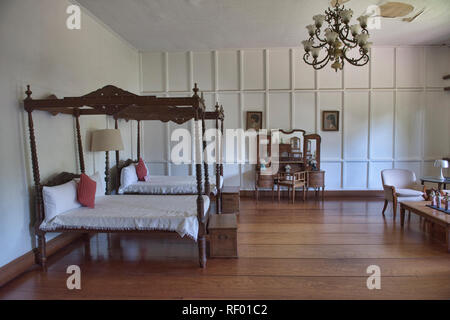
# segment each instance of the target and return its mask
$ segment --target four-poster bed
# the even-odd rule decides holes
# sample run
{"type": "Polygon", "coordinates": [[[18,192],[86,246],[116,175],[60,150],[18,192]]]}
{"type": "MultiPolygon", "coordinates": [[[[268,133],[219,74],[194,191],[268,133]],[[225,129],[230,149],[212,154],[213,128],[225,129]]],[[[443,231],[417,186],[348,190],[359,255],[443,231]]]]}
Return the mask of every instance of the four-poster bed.
{"type": "MultiPolygon", "coordinates": [[[[191,237],[197,240],[199,252],[199,262],[201,267],[206,267],[206,229],[209,207],[209,198],[202,195],[204,190],[209,190],[208,176],[205,172],[205,187],[202,188],[202,150],[207,146],[203,138],[204,130],[199,122],[204,124],[205,114],[205,107],[204,100],[198,94],[199,90],[195,84],[193,97],[187,97],[171,98],[151,96],[140,96],[110,85],[80,97],[67,97],[60,99],[53,97],[46,99],[35,100],[31,98],[30,86],[27,86],[26,97],[24,101],[24,107],[28,115],[29,134],[35,195],[36,219],[35,230],[38,241],[37,260],[46,271],[46,245],[45,236],[46,232],[121,232],[148,232],[153,230],[185,232],[189,234],[188,230],[177,230],[173,228],[164,228],[160,229],[147,220],[141,225],[135,216],[118,216],[119,220],[127,218],[132,218],[128,225],[122,228],[110,221],[111,213],[103,218],[108,222],[101,226],[95,221],[91,220],[88,225],[83,225],[86,221],[86,215],[79,211],[75,212],[69,211],[62,220],[66,220],[65,224],[61,222],[49,226],[52,221],[46,221],[43,196],[43,187],[60,186],[80,176],[72,173],[63,173],[45,184],[41,182],[35,133],[32,113],[36,110],[47,111],[54,115],[60,114],[69,114],[75,118],[79,163],[81,173],[85,173],[85,166],[79,119],[81,115],[109,115],[115,118],[115,126],[118,127],[118,119],[152,120],[171,121],[180,124],[194,118],[195,128],[195,137],[196,151],[195,165],[197,189],[196,196],[138,196],[139,200],[131,199],[132,195],[114,196],[105,195],[99,202],[105,211],[111,210],[104,207],[108,199],[116,201],[140,201],[147,200],[155,205],[155,197],[172,197],[171,200],[178,199],[180,208],[197,208],[193,214],[189,209],[177,213],[181,216],[185,215],[185,224],[193,223],[198,227],[190,230],[195,230],[197,234],[190,234],[191,237]],[[67,222],[68,217],[73,217],[72,222],[67,222]]],[[[153,208],[147,207],[140,209],[145,210],[153,210],[150,215],[158,219],[162,219],[158,212],[164,207],[157,203],[153,208]]],[[[109,172],[106,172],[105,181],[109,185],[109,172]]],[[[119,164],[119,155],[117,150],[115,163],[119,164]]],[[[207,163],[203,167],[207,170],[207,163]]]]}
{"type": "MultiPolygon", "coordinates": [[[[123,118],[127,120],[137,120],[137,160],[128,159],[124,162],[117,164],[116,192],[119,194],[196,194],[195,176],[176,176],[150,175],[149,181],[136,181],[131,184],[124,184],[121,178],[121,171],[131,164],[136,163],[141,156],[141,121],[148,120],[155,120],[156,115],[149,115],[137,109],[128,109],[115,115],[115,119],[123,118]]],[[[216,178],[213,184],[209,184],[209,174],[206,162],[204,167],[205,175],[205,187],[204,192],[216,200],[216,212],[219,213],[221,208],[221,198],[223,183],[223,165],[220,161],[216,161],[215,171],[216,178]]],[[[215,128],[217,133],[223,136],[223,130],[224,114],[223,107],[216,103],[214,111],[205,111],[202,120],[202,135],[205,136],[205,120],[215,120],[215,128]]],[[[178,118],[178,123],[183,123],[189,120],[188,117],[178,118]]],[[[203,139],[203,151],[206,147],[206,141],[203,139]]],[[[223,153],[220,146],[215,152],[223,153]]],[[[218,155],[216,153],[216,160],[218,155]]]]}

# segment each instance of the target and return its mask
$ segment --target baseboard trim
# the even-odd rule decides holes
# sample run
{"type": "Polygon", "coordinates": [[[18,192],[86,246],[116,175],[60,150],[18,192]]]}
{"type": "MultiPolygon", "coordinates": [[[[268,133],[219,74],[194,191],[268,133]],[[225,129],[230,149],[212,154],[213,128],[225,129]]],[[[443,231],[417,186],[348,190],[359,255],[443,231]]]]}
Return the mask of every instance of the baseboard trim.
{"type": "MultiPolygon", "coordinates": [[[[383,198],[385,193],[381,190],[328,190],[330,191],[325,190],[324,195],[325,198],[383,198]]],[[[240,196],[244,198],[250,198],[255,197],[255,190],[240,190],[240,196]]],[[[259,193],[259,197],[265,197],[272,198],[272,190],[260,190],[259,193]]],[[[309,199],[313,199],[314,195],[313,191],[309,191],[308,196],[309,199]]],[[[287,191],[281,191],[283,196],[287,196],[287,191]]],[[[297,197],[300,197],[302,192],[298,190],[297,197]]],[[[274,196],[277,197],[276,191],[274,196]]]]}
{"type": "MultiPolygon", "coordinates": [[[[35,253],[33,249],[28,252],[0,268],[0,287],[17,277],[28,270],[35,265],[35,253]]],[[[50,256],[58,251],[72,242],[82,237],[82,234],[76,233],[62,233],[54,238],[47,242],[46,251],[48,256],[50,256]]]]}

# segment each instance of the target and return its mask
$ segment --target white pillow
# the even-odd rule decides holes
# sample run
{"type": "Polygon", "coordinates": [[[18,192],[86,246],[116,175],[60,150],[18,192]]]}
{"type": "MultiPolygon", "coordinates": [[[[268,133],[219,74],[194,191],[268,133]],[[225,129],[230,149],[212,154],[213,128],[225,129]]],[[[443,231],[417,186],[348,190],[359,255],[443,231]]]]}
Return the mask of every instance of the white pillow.
{"type": "Polygon", "coordinates": [[[45,217],[45,221],[48,222],[52,220],[56,216],[60,214],[69,210],[81,207],[81,204],[77,200],[77,183],[73,180],[59,186],[49,187],[43,187],[42,194],[43,192],[43,197],[45,217]]]}
{"type": "Polygon", "coordinates": [[[132,164],[122,169],[121,174],[120,181],[121,185],[119,191],[119,192],[122,191],[123,192],[125,188],[134,183],[138,182],[138,178],[136,172],[135,166],[136,165],[132,164]]]}
{"type": "Polygon", "coordinates": [[[95,172],[93,175],[89,176],[90,178],[96,182],[96,192],[95,196],[97,197],[106,195],[105,194],[105,188],[103,182],[103,180],[99,172],[95,172]]]}

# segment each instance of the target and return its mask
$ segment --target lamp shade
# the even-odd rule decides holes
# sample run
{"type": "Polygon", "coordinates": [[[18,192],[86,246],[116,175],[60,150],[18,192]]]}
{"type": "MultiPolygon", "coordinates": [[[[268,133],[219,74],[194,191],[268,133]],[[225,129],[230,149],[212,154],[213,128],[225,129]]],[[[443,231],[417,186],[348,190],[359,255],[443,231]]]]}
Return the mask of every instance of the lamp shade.
{"type": "Polygon", "coordinates": [[[121,137],[120,130],[116,129],[104,129],[102,130],[98,130],[93,132],[92,137],[91,151],[115,151],[124,149],[123,142],[121,137]]]}
{"type": "Polygon", "coordinates": [[[434,167],[443,168],[448,168],[449,166],[449,162],[446,160],[435,160],[434,165],[434,167]]]}

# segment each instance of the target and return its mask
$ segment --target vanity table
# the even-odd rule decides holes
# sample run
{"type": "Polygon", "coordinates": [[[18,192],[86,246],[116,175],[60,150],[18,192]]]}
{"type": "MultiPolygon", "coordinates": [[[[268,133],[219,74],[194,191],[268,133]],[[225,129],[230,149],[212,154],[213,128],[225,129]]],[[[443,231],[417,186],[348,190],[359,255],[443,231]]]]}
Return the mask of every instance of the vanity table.
{"type": "Polygon", "coordinates": [[[321,139],[320,135],[314,134],[307,134],[303,129],[295,129],[291,130],[279,130],[277,136],[276,131],[272,131],[269,135],[257,135],[257,160],[255,182],[256,199],[258,200],[260,189],[272,189],[272,197],[274,200],[274,194],[278,173],[295,172],[306,171],[306,190],[313,188],[317,197],[321,188],[323,200],[325,184],[325,171],[320,171],[320,151],[321,139]],[[278,154],[272,153],[271,146],[272,142],[278,142],[279,149],[278,154]],[[272,166],[276,160],[278,163],[278,171],[275,170],[275,166],[272,166]]]}

